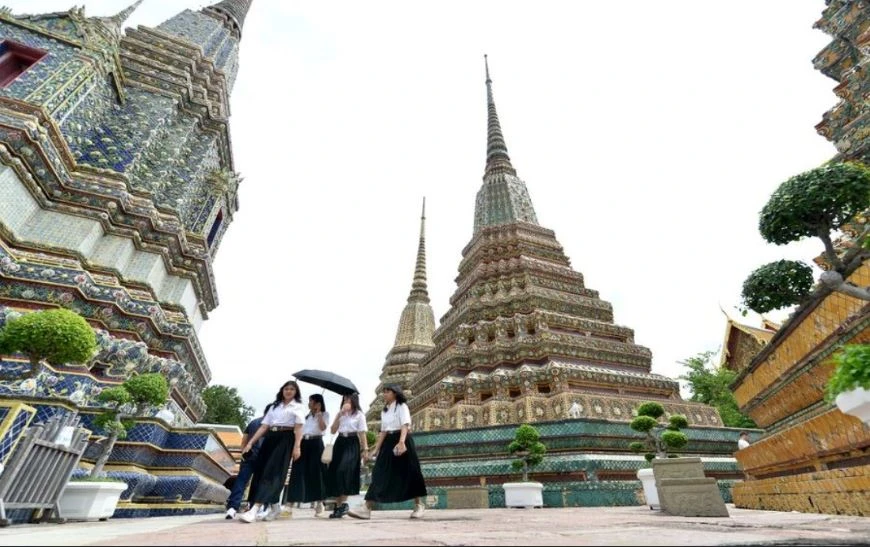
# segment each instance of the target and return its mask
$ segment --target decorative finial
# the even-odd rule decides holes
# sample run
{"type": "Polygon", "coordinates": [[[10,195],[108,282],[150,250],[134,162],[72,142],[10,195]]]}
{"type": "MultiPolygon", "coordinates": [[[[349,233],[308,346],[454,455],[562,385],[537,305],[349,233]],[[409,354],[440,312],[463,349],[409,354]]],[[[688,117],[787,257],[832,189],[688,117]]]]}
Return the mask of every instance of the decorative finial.
{"type": "Polygon", "coordinates": [[[134,3],[115,15],[107,18],[109,20],[115,23],[119,28],[130,16],[141,4],[144,0],[136,0],[134,3]]]}
{"type": "Polygon", "coordinates": [[[425,237],[425,198],[424,196],[421,217],[419,244],[411,292],[408,298],[408,302],[419,301],[429,303],[426,274],[425,237]]]}
{"type": "Polygon", "coordinates": [[[487,153],[485,175],[497,172],[506,172],[515,176],[516,172],[511,163],[510,159],[495,107],[492,89],[492,83],[489,72],[488,61],[487,55],[484,55],[485,59],[488,116],[487,143],[487,153]]]}

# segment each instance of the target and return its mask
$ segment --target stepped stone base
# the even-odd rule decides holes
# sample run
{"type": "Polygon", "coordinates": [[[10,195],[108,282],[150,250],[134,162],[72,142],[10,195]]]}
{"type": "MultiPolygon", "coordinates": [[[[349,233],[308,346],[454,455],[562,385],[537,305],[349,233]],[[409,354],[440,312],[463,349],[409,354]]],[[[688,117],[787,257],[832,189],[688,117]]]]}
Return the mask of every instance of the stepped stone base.
{"type": "Polygon", "coordinates": [[[806,473],[765,479],[744,481],[733,486],[733,500],[736,507],[750,509],[866,516],[870,516],[870,465],[806,473]]]}
{"type": "Polygon", "coordinates": [[[446,509],[462,509],[489,508],[489,489],[485,486],[477,487],[457,487],[446,490],[446,509]]]}

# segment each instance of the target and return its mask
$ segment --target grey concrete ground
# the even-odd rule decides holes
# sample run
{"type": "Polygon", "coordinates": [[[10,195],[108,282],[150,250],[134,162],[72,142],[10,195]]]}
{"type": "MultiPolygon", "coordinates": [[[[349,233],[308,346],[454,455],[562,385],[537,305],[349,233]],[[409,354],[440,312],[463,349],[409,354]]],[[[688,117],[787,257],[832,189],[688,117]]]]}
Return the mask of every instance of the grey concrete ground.
{"type": "Polygon", "coordinates": [[[671,517],[644,507],[466,510],[429,510],[422,520],[410,520],[406,511],[376,511],[368,522],[347,517],[339,520],[315,518],[311,509],[295,509],[292,518],[250,524],[224,520],[222,515],[109,520],[105,522],[23,525],[0,529],[0,545],[375,545],[795,545],[870,544],[870,518],[744,510],[729,506],[730,518],[695,518],[671,517]]]}

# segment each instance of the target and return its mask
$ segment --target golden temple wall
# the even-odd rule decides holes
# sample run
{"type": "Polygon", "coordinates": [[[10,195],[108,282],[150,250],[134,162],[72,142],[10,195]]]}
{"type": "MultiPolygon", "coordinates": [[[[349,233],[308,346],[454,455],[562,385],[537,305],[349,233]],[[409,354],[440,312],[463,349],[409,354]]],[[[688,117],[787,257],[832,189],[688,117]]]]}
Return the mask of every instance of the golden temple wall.
{"type": "MultiPolygon", "coordinates": [[[[793,318],[798,324],[785,325],[783,333],[772,340],[735,384],[735,394],[739,407],[768,432],[767,436],[734,454],[747,476],[747,481],[736,484],[732,491],[736,507],[770,510],[816,512],[870,516],[870,430],[861,420],[843,413],[824,399],[826,385],[834,367],[832,358],[838,348],[844,343],[870,343],[870,307],[866,302],[834,291],[793,318]]],[[[870,267],[866,262],[850,276],[849,280],[860,286],[870,285],[870,267]]]]}

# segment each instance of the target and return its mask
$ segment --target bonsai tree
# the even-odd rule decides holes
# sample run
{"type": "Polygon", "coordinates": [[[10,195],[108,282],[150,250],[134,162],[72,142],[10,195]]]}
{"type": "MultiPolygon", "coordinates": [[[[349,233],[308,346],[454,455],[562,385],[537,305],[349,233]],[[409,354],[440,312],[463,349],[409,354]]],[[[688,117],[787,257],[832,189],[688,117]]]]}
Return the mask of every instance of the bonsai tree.
{"type": "Polygon", "coordinates": [[[519,459],[512,461],[512,467],[516,470],[522,470],[522,482],[528,482],[528,472],[529,468],[539,464],[543,459],[546,448],[544,444],[540,442],[540,433],[533,427],[527,424],[523,424],[517,428],[514,440],[509,444],[508,449],[510,454],[518,457],[519,459]]]}
{"type": "MultiPolygon", "coordinates": [[[[809,237],[818,237],[823,243],[825,257],[831,268],[820,276],[820,281],[830,288],[864,300],[870,300],[870,287],[859,287],[843,278],[870,256],[870,225],[865,218],[870,206],[870,169],[859,163],[835,163],[816,168],[788,179],[773,194],[760,213],[759,231],[765,240],[776,245],[782,245],[809,237]],[[853,246],[842,253],[837,253],[832,238],[833,232],[844,228],[851,224],[859,229],[853,246]]],[[[750,274],[743,284],[742,297],[745,306],[759,313],[801,303],[808,297],[813,286],[812,268],[801,261],[780,260],[760,267],[750,274]]]]}
{"type": "Polygon", "coordinates": [[[680,415],[670,415],[667,425],[658,421],[665,413],[663,406],[655,402],[644,402],[637,409],[637,415],[629,425],[634,430],[645,434],[644,441],[632,442],[629,446],[632,451],[639,452],[646,451],[645,456],[648,463],[656,458],[678,457],[670,451],[682,448],[688,444],[688,437],[679,430],[688,426],[687,417],[680,415]]]}
{"type": "Polygon", "coordinates": [[[96,417],[94,424],[107,432],[107,437],[102,444],[101,451],[89,476],[94,478],[103,477],[105,473],[103,469],[117,440],[126,438],[127,431],[133,424],[131,418],[144,416],[146,411],[153,407],[163,405],[167,400],[169,393],[169,387],[165,378],[160,373],[149,373],[131,377],[119,386],[105,389],[97,396],[97,400],[109,407],[96,417]]]}
{"type": "Polygon", "coordinates": [[[90,325],[79,315],[72,311],[64,309],[50,309],[25,314],[17,318],[9,320],[0,332],[0,353],[22,353],[28,356],[30,363],[30,368],[26,374],[16,373],[15,378],[30,378],[36,375],[39,370],[39,363],[44,359],[53,364],[86,363],[95,355],[98,349],[96,334],[90,325]]]}
{"type": "Polygon", "coordinates": [[[859,388],[870,389],[870,344],[851,344],[843,347],[834,358],[836,366],[835,372],[829,380],[827,387],[826,399],[831,402],[841,393],[859,388]]]}

